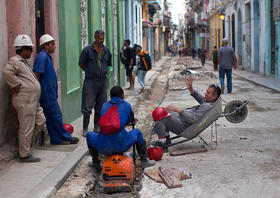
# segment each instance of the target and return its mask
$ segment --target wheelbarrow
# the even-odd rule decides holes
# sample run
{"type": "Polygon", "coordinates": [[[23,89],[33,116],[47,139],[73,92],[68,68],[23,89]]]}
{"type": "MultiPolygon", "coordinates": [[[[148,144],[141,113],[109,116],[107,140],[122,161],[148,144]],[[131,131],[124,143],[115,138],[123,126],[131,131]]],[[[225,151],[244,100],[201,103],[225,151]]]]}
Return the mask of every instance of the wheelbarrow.
{"type": "Polygon", "coordinates": [[[216,148],[218,143],[217,139],[217,135],[218,131],[216,122],[219,118],[224,117],[230,122],[233,123],[239,123],[245,120],[247,116],[248,112],[248,109],[246,105],[247,105],[249,101],[243,101],[235,100],[228,103],[226,105],[224,109],[224,113],[222,110],[222,101],[221,95],[214,104],[201,118],[186,129],[181,133],[180,134],[169,139],[171,143],[168,144],[162,147],[166,149],[169,147],[189,141],[197,137],[199,137],[205,145],[212,149],[216,148]],[[210,142],[206,142],[200,135],[200,133],[204,131],[209,125],[212,125],[211,130],[211,138],[210,142]],[[214,147],[212,146],[213,136],[214,131],[213,128],[215,128],[216,146],[214,147]],[[184,138],[186,139],[176,142],[172,143],[171,140],[177,139],[178,138],[184,138]]]}

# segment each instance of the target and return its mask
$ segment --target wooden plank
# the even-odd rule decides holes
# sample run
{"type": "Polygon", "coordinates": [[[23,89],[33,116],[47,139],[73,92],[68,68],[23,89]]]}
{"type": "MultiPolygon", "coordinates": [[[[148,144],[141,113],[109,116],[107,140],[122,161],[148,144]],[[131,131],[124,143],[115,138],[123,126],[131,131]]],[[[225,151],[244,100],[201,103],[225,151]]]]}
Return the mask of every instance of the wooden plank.
{"type": "Polygon", "coordinates": [[[196,153],[205,152],[208,150],[205,148],[201,148],[197,149],[186,149],[175,151],[171,151],[168,153],[172,156],[177,156],[182,155],[196,153]]]}
{"type": "Polygon", "coordinates": [[[159,169],[154,169],[152,170],[145,170],[144,173],[149,177],[159,183],[163,183],[163,181],[161,177],[159,175],[160,172],[159,169]]]}
{"type": "Polygon", "coordinates": [[[182,187],[182,182],[181,184],[180,178],[182,175],[182,171],[177,170],[175,169],[171,169],[159,167],[160,174],[159,172],[159,174],[165,184],[168,188],[173,188],[182,187]]]}

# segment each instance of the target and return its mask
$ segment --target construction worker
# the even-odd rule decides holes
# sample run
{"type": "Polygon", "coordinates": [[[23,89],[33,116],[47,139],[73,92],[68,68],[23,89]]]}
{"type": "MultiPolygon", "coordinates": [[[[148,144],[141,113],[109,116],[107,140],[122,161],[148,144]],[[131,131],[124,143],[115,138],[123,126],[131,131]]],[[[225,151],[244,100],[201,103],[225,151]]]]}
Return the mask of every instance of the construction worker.
{"type": "Polygon", "coordinates": [[[50,54],[54,53],[56,47],[54,38],[48,34],[44,34],[46,35],[41,36],[39,42],[42,49],[36,58],[34,67],[33,69],[35,74],[39,80],[41,85],[41,97],[40,102],[45,114],[47,127],[50,138],[51,144],[77,144],[80,140],[76,137],[72,137],[70,133],[64,129],[62,115],[60,107],[57,101],[58,97],[58,92],[57,77],[53,65],[52,59],[50,54]]]}
{"type": "Polygon", "coordinates": [[[88,127],[93,107],[94,109],[94,127],[93,131],[98,132],[99,130],[98,122],[100,118],[102,105],[107,101],[107,81],[106,77],[108,69],[112,66],[112,55],[108,47],[103,44],[104,42],[105,32],[102,30],[97,30],[94,35],[95,40],[92,44],[85,47],[82,51],[79,58],[79,65],[81,69],[85,72],[85,78],[83,83],[82,100],[82,104],[81,111],[83,115],[83,130],[82,135],[85,137],[88,131],[88,127]]]}
{"type": "Polygon", "coordinates": [[[40,89],[40,84],[38,80],[34,74],[27,60],[30,58],[33,51],[33,45],[31,39],[26,35],[18,35],[14,41],[14,45],[16,49],[16,55],[11,58],[8,63],[3,69],[3,77],[6,82],[12,91],[12,104],[17,112],[18,119],[19,123],[19,130],[18,134],[19,144],[19,162],[38,162],[42,160],[38,157],[33,156],[30,154],[30,150],[31,144],[33,139],[36,135],[43,127],[45,123],[45,117],[39,103],[41,90],[40,89]]]}
{"type": "Polygon", "coordinates": [[[89,165],[95,168],[97,172],[101,170],[99,158],[99,152],[106,155],[120,154],[129,150],[135,143],[137,152],[141,160],[141,163],[143,168],[155,165],[155,161],[148,159],[146,143],[139,129],[134,129],[129,132],[125,129],[125,125],[135,121],[131,107],[131,106],[128,102],[124,100],[124,94],[123,89],[119,86],[114,86],[110,91],[111,100],[110,100],[103,104],[101,112],[101,120],[102,116],[109,112],[111,107],[117,105],[117,111],[119,115],[112,114],[111,117],[119,117],[119,128],[116,132],[109,135],[103,131],[101,126],[101,131],[97,134],[91,131],[87,133],[86,139],[90,155],[92,156],[92,163],[89,165]]]}

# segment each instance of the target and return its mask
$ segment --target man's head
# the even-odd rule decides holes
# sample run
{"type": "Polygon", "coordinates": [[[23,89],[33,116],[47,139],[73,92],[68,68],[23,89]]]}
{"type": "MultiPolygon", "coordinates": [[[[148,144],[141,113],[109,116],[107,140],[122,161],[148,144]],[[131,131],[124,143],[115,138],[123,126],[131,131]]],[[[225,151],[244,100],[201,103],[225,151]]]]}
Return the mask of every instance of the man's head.
{"type": "Polygon", "coordinates": [[[115,86],[111,88],[110,92],[110,96],[111,98],[116,97],[120,97],[118,98],[124,99],[124,93],[123,89],[119,86],[115,86]]]}
{"type": "Polygon", "coordinates": [[[205,98],[206,102],[215,102],[219,97],[221,93],[221,90],[219,86],[214,84],[210,85],[206,90],[205,94],[205,98]]]}
{"type": "Polygon", "coordinates": [[[222,43],[223,46],[227,46],[228,44],[228,39],[227,38],[223,38],[222,43]]]}
{"type": "Polygon", "coordinates": [[[217,49],[216,45],[215,47],[214,45],[214,49],[217,49]]]}
{"type": "Polygon", "coordinates": [[[45,34],[41,36],[39,41],[40,45],[40,47],[48,52],[49,54],[54,53],[56,47],[55,44],[55,39],[51,36],[49,34],[45,34]]]}
{"type": "Polygon", "coordinates": [[[142,46],[138,45],[135,47],[136,54],[140,53],[142,49],[142,46]]]}
{"type": "Polygon", "coordinates": [[[95,41],[97,44],[102,45],[104,43],[105,33],[103,30],[97,30],[94,35],[95,41]]]}
{"type": "Polygon", "coordinates": [[[33,49],[32,47],[34,46],[29,36],[25,35],[19,35],[15,38],[14,43],[14,45],[16,49],[16,54],[20,55],[21,57],[25,59],[29,59],[30,58],[33,51],[33,49]]]}
{"type": "Polygon", "coordinates": [[[131,40],[127,39],[124,41],[124,45],[127,47],[131,46],[130,45],[130,41],[131,40]]]}

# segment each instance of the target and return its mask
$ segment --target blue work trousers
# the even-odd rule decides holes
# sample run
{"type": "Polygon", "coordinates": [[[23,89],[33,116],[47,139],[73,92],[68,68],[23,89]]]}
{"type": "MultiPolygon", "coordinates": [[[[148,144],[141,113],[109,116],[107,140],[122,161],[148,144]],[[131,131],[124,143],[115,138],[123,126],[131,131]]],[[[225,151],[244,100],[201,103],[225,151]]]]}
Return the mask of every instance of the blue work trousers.
{"type": "Polygon", "coordinates": [[[224,78],[226,74],[227,80],[227,87],[228,93],[231,93],[232,91],[232,69],[227,69],[219,67],[219,78],[221,86],[222,87],[224,87],[224,78]]]}
{"type": "Polygon", "coordinates": [[[71,134],[67,131],[64,129],[62,115],[59,104],[58,103],[56,99],[54,99],[41,103],[41,106],[42,104],[44,115],[45,113],[47,127],[50,138],[51,145],[52,144],[58,144],[62,142],[63,141],[70,141],[72,138],[71,134]]]}
{"type": "Polygon", "coordinates": [[[122,130],[114,134],[110,135],[104,135],[101,131],[97,134],[91,131],[87,133],[87,144],[89,148],[93,148],[97,150],[98,152],[103,154],[105,155],[120,154],[127,151],[128,150],[135,144],[143,144],[144,140],[141,132],[139,129],[135,129],[128,132],[124,129],[122,129],[122,130]]]}

